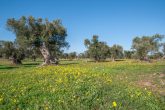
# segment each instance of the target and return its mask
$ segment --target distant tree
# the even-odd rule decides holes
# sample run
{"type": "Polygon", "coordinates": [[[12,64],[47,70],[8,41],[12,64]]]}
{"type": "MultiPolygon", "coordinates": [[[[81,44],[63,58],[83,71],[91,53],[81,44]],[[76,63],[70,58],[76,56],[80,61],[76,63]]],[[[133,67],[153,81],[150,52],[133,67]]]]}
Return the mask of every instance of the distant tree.
{"type": "Polygon", "coordinates": [[[76,52],[72,52],[68,54],[68,58],[71,60],[72,60],[76,58],[77,58],[77,53],[76,52]]]}
{"type": "Polygon", "coordinates": [[[77,56],[79,59],[90,58],[90,56],[88,52],[89,51],[85,51],[83,52],[78,54],[77,56]]]}
{"type": "Polygon", "coordinates": [[[123,56],[123,47],[119,45],[115,45],[117,44],[113,45],[114,46],[110,47],[110,54],[113,61],[116,59],[124,57],[123,56]]]}
{"type": "Polygon", "coordinates": [[[3,57],[3,41],[0,41],[0,58],[3,57]]]}
{"type": "Polygon", "coordinates": [[[163,57],[163,53],[161,52],[157,52],[152,55],[149,55],[149,58],[152,59],[161,59],[163,57]]]}
{"type": "Polygon", "coordinates": [[[44,59],[44,61],[42,65],[48,65],[54,63],[58,63],[58,54],[57,54],[62,48],[67,47],[68,47],[68,44],[65,39],[66,39],[67,34],[66,30],[63,26],[60,20],[54,20],[51,22],[50,23],[47,19],[43,20],[42,18],[37,18],[37,19],[31,16],[27,17],[22,16],[21,18],[17,20],[13,18],[9,19],[8,18],[7,25],[8,30],[9,30],[15,33],[16,37],[16,41],[18,44],[18,46],[23,48],[24,49],[30,47],[37,47],[40,51],[44,59]],[[57,56],[54,56],[55,55],[57,56]]]}
{"type": "Polygon", "coordinates": [[[94,35],[91,41],[87,39],[84,40],[84,43],[88,50],[87,49],[87,54],[88,52],[91,58],[94,58],[95,61],[99,61],[104,60],[107,58],[108,51],[109,49],[108,45],[104,42],[100,42],[98,39],[98,36],[96,35],[94,35]]]}
{"type": "Polygon", "coordinates": [[[15,64],[22,64],[22,60],[25,58],[25,54],[24,49],[20,48],[16,48],[14,52],[13,53],[12,58],[11,56],[12,60],[12,63],[15,64]]]}
{"type": "Polygon", "coordinates": [[[125,50],[124,53],[124,57],[128,59],[131,59],[133,57],[134,51],[131,51],[127,50],[129,51],[125,50]]]}
{"type": "Polygon", "coordinates": [[[84,53],[83,53],[85,58],[90,58],[90,56],[89,51],[84,51],[84,53]]]}
{"type": "Polygon", "coordinates": [[[22,51],[21,48],[17,48],[17,47],[16,43],[14,43],[10,41],[1,41],[0,45],[1,43],[1,48],[2,56],[3,56],[8,59],[11,58],[12,59],[12,63],[15,64],[21,64],[22,63],[21,60],[23,60],[25,56],[23,49],[22,51]]]}
{"type": "Polygon", "coordinates": [[[163,43],[163,49],[162,50],[165,57],[165,43],[163,43]]]}
{"type": "Polygon", "coordinates": [[[3,55],[3,52],[1,42],[0,45],[0,59],[3,55]]]}
{"type": "Polygon", "coordinates": [[[162,48],[163,55],[163,59],[165,59],[165,43],[162,43],[163,49],[162,48]]]}
{"type": "Polygon", "coordinates": [[[30,60],[35,61],[37,58],[42,59],[42,57],[41,53],[38,48],[34,47],[30,48],[26,48],[26,50],[24,47],[24,53],[25,51],[24,55],[25,53],[25,58],[32,59],[30,60]]]}
{"type": "Polygon", "coordinates": [[[14,43],[10,41],[2,41],[1,43],[2,53],[3,51],[3,56],[8,59],[9,59],[9,56],[10,58],[13,54],[15,50],[14,43]]]}
{"type": "Polygon", "coordinates": [[[85,58],[85,57],[84,53],[80,53],[76,56],[80,59],[85,58]]]}
{"type": "Polygon", "coordinates": [[[61,58],[68,59],[69,55],[68,53],[62,53],[61,58]]]}
{"type": "Polygon", "coordinates": [[[86,58],[85,53],[79,53],[78,56],[79,60],[80,59],[86,58]]]}
{"type": "Polygon", "coordinates": [[[163,36],[163,35],[156,34],[152,36],[143,36],[140,38],[141,37],[136,37],[133,39],[132,48],[133,49],[136,51],[136,54],[139,59],[144,60],[148,59],[147,56],[150,51],[151,55],[152,53],[157,52],[158,52],[160,45],[160,41],[162,40],[163,36]]]}
{"type": "Polygon", "coordinates": [[[35,52],[32,54],[32,57],[33,61],[36,61],[36,58],[37,56],[35,52]]]}

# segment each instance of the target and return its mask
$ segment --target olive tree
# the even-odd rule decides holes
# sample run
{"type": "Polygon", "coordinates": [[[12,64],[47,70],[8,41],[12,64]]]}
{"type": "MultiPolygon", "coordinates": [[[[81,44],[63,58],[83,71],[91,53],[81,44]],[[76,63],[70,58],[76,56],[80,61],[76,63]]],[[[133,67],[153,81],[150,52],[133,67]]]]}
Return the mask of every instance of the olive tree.
{"type": "Polygon", "coordinates": [[[100,42],[98,39],[98,36],[96,35],[95,34],[91,40],[87,39],[84,40],[84,43],[88,50],[87,51],[90,57],[94,59],[96,61],[98,61],[105,60],[107,57],[109,49],[108,45],[104,42],[100,42]]]}
{"type": "Polygon", "coordinates": [[[7,20],[7,26],[8,30],[13,32],[16,36],[16,40],[19,46],[20,47],[24,48],[33,47],[37,47],[40,51],[44,59],[44,61],[42,65],[48,65],[54,63],[58,63],[57,59],[58,59],[57,53],[63,48],[68,46],[68,42],[67,44],[66,39],[67,33],[65,27],[62,25],[61,20],[54,20],[50,22],[48,19],[36,18],[35,18],[32,16],[27,17],[23,16],[19,19],[16,19],[12,18],[7,20]]]}
{"type": "Polygon", "coordinates": [[[110,55],[113,61],[118,58],[122,58],[123,56],[123,47],[119,45],[116,44],[111,47],[110,48],[110,55]]]}
{"type": "Polygon", "coordinates": [[[131,59],[133,57],[134,51],[126,50],[124,52],[124,57],[127,59],[131,59]]]}
{"type": "Polygon", "coordinates": [[[132,44],[132,49],[134,49],[138,58],[142,60],[144,60],[148,59],[147,57],[148,53],[152,53],[151,54],[155,52],[158,52],[159,48],[161,45],[160,41],[162,40],[163,36],[163,35],[156,34],[152,36],[148,36],[136,37],[134,38],[132,44]]]}
{"type": "Polygon", "coordinates": [[[76,57],[77,59],[77,53],[75,52],[71,52],[68,54],[68,58],[71,60],[75,59],[76,57]]]}
{"type": "Polygon", "coordinates": [[[10,41],[0,41],[1,48],[0,46],[1,50],[1,55],[5,58],[9,59],[9,57],[11,57],[15,49],[14,47],[14,43],[10,41]]]}
{"type": "Polygon", "coordinates": [[[16,42],[6,41],[0,41],[1,49],[0,50],[2,53],[2,55],[4,58],[11,59],[13,64],[22,64],[21,59],[22,61],[25,57],[25,53],[23,49],[22,48],[18,48],[16,42]]]}

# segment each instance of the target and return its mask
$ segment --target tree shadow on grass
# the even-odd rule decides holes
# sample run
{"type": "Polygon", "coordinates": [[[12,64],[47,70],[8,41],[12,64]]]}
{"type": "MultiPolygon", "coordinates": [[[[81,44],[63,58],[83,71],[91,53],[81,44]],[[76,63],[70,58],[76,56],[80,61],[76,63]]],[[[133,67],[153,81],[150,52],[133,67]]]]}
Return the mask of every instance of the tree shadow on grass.
{"type": "Polygon", "coordinates": [[[90,62],[99,63],[106,62],[111,62],[109,61],[99,61],[98,61],[91,60],[86,62],[90,62]]]}
{"type": "Polygon", "coordinates": [[[7,70],[14,69],[22,67],[35,67],[39,65],[41,63],[24,63],[26,64],[16,65],[0,65],[0,70],[7,70]]]}
{"type": "Polygon", "coordinates": [[[115,61],[125,61],[125,59],[115,59],[115,61]]]}
{"type": "MultiPolygon", "coordinates": [[[[86,62],[90,62],[99,63],[106,62],[114,62],[111,60],[103,60],[99,61],[89,60],[89,61],[86,62]]],[[[125,61],[125,59],[115,59],[114,61],[118,62],[121,61],[125,61]]]]}
{"type": "Polygon", "coordinates": [[[27,64],[22,64],[23,67],[35,67],[39,65],[41,63],[25,63],[27,64]]]}
{"type": "Polygon", "coordinates": [[[58,64],[61,65],[74,65],[79,63],[76,62],[72,62],[70,63],[58,64]]]}
{"type": "Polygon", "coordinates": [[[14,69],[19,67],[16,66],[10,66],[0,65],[0,70],[1,70],[14,69]]]}

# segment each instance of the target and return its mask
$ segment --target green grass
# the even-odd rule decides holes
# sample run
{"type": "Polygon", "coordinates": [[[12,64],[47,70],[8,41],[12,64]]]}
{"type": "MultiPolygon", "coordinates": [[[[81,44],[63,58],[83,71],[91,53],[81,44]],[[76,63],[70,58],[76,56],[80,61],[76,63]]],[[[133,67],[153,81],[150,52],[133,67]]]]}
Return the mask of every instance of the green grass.
{"type": "Polygon", "coordinates": [[[165,76],[164,78],[165,70],[165,61],[154,62],[152,63],[141,62],[130,60],[125,61],[107,62],[96,63],[92,62],[80,61],[64,61],[60,62],[59,66],[55,66],[37,67],[42,62],[38,61],[37,63],[28,61],[24,61],[22,66],[18,66],[10,65],[7,61],[0,63],[0,109],[5,110],[9,109],[26,110],[31,110],[35,109],[46,110],[52,109],[57,110],[161,110],[165,109],[164,104],[165,106],[165,88],[162,81],[165,81],[165,76]],[[116,102],[117,106],[114,106],[113,102],[116,102]],[[149,85],[145,85],[145,83],[149,83],[149,85]],[[164,77],[159,77],[162,75],[164,77]]]}

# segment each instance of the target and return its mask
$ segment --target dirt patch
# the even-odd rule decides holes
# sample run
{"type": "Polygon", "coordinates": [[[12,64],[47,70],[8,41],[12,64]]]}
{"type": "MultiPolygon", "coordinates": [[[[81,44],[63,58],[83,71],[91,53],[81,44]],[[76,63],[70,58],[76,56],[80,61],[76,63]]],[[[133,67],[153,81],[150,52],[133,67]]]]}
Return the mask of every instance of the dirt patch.
{"type": "Polygon", "coordinates": [[[136,83],[137,85],[143,88],[146,88],[152,91],[160,94],[161,95],[165,96],[165,74],[163,73],[153,73],[155,74],[143,75],[139,75],[139,78],[137,82],[136,83]]]}
{"type": "Polygon", "coordinates": [[[159,76],[160,78],[164,78],[165,76],[165,74],[161,73],[159,76]]]}
{"type": "Polygon", "coordinates": [[[152,86],[152,83],[148,81],[141,81],[140,80],[139,85],[144,86],[148,86],[148,87],[152,86]]]}
{"type": "Polygon", "coordinates": [[[153,90],[155,90],[157,86],[152,82],[148,80],[140,80],[139,82],[138,80],[138,85],[142,86],[140,87],[145,87],[149,88],[153,90]]]}

